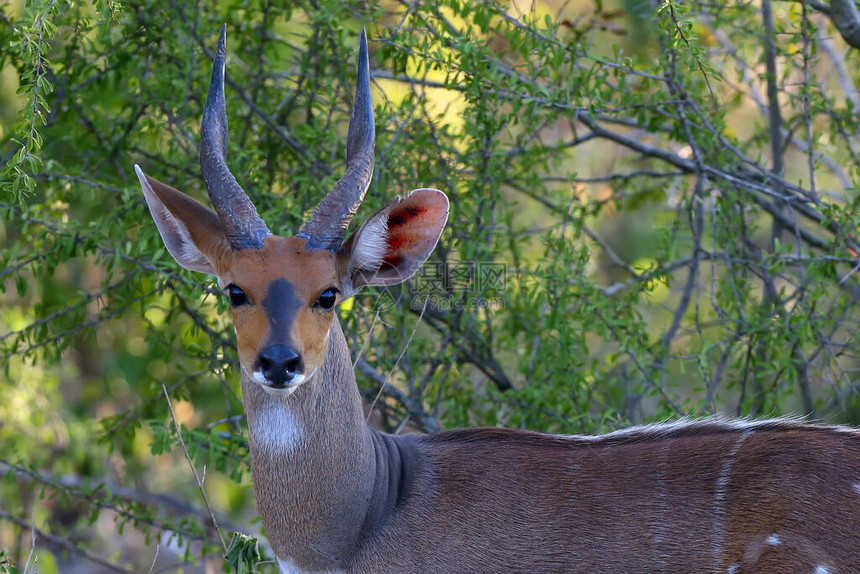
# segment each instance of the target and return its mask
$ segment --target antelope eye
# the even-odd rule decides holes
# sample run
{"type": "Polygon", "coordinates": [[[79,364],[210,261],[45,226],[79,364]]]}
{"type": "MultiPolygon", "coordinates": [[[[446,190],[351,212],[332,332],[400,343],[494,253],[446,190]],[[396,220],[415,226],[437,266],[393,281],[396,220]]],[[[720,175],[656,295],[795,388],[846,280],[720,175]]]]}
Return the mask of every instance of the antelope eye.
{"type": "Polygon", "coordinates": [[[230,299],[232,307],[237,307],[247,303],[248,301],[247,296],[243,290],[234,284],[230,284],[225,289],[230,299]]]}
{"type": "Polygon", "coordinates": [[[331,310],[334,306],[336,302],[338,290],[332,287],[327,289],[321,293],[316,302],[315,305],[325,310],[331,310]]]}

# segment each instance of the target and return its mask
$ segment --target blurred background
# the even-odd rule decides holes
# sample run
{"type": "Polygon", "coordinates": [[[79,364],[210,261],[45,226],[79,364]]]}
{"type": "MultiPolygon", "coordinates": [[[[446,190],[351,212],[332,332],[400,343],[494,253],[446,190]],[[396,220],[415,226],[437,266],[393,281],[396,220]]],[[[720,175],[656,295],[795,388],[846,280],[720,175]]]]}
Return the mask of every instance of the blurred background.
{"type": "Polygon", "coordinates": [[[832,423],[860,425],[858,182],[860,175],[860,45],[842,37],[825,2],[529,1],[244,1],[230,2],[8,0],[0,6],[0,476],[0,572],[226,572],[221,541],[240,531],[260,538],[262,572],[274,571],[254,508],[230,306],[212,278],[180,269],[166,251],[147,210],[131,166],[204,201],[198,161],[199,124],[218,32],[227,23],[229,166],[275,234],[291,235],[345,169],[345,146],[360,28],[368,29],[377,133],[375,174],[358,222],[413,187],[437,187],[451,198],[450,222],[431,261],[408,284],[388,290],[366,290],[338,308],[372,424],[391,432],[427,432],[462,426],[501,426],[557,433],[602,433],[634,424],[690,416],[803,416],[832,423]],[[177,425],[222,529],[216,531],[183,451],[177,425]]]}

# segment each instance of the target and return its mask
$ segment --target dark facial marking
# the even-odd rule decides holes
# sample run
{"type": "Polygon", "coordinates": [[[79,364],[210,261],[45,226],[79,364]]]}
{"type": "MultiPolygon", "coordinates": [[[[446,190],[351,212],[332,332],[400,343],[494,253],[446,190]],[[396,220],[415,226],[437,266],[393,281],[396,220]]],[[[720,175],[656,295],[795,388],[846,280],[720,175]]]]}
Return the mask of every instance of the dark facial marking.
{"type": "Polygon", "coordinates": [[[282,278],[279,278],[272,282],[262,303],[263,308],[268,318],[271,334],[267,345],[283,344],[290,345],[290,331],[298,310],[303,306],[293,284],[282,278]]]}

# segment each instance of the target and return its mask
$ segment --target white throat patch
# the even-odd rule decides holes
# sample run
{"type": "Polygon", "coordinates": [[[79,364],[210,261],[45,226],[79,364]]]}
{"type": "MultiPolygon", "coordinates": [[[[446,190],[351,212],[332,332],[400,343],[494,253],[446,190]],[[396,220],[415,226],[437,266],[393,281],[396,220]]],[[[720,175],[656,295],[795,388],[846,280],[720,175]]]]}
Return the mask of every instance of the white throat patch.
{"type": "Polygon", "coordinates": [[[257,448],[270,453],[276,453],[291,452],[297,448],[303,438],[304,430],[301,423],[286,401],[275,400],[268,403],[255,413],[253,420],[249,420],[249,432],[252,436],[251,441],[257,448]]]}
{"type": "Polygon", "coordinates": [[[291,560],[278,558],[278,563],[281,574],[341,574],[341,571],[314,572],[303,570],[297,567],[291,560]]]}

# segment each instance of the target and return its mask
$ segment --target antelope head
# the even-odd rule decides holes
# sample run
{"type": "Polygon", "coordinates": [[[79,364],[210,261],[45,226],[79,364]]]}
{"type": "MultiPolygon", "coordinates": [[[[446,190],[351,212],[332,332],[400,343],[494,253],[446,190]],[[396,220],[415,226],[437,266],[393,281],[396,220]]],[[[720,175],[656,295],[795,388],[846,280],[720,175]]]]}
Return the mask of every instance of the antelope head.
{"type": "Polygon", "coordinates": [[[226,164],[227,124],[224,92],[226,27],[221,32],[201,127],[200,161],[203,179],[215,211],[169,186],[151,178],[135,167],[146,201],[166,247],[178,263],[185,268],[214,275],[231,302],[241,366],[244,375],[270,393],[288,395],[312,380],[323,361],[336,304],[366,285],[393,285],[411,277],[434,249],[448,216],[448,199],[440,190],[419,189],[402,198],[398,197],[364,223],[350,238],[344,240],[349,226],[371,182],[374,162],[374,127],[366,36],[361,32],[357,87],[348,131],[346,172],[313,212],[296,236],[283,238],[272,234],[226,164]]]}

